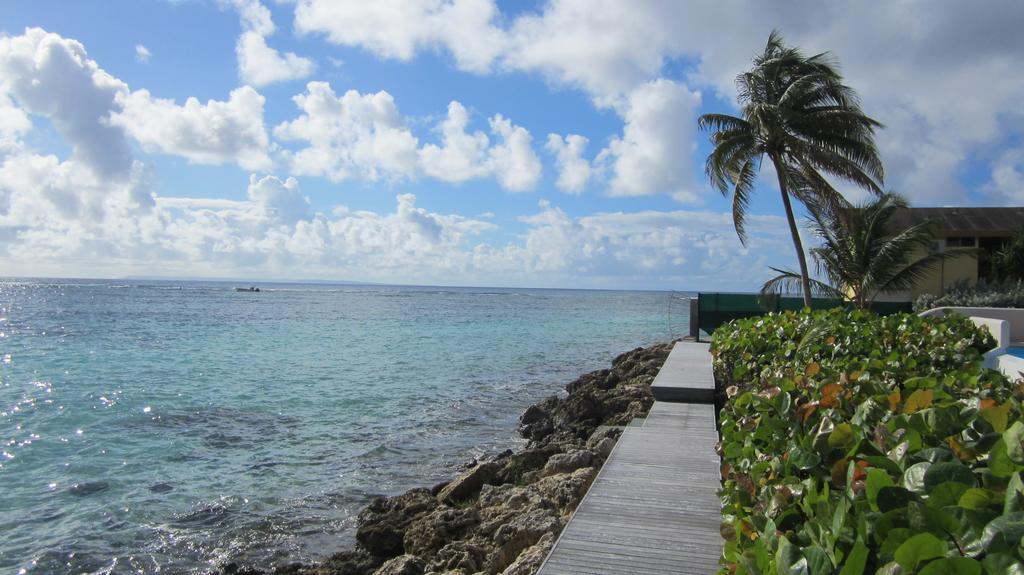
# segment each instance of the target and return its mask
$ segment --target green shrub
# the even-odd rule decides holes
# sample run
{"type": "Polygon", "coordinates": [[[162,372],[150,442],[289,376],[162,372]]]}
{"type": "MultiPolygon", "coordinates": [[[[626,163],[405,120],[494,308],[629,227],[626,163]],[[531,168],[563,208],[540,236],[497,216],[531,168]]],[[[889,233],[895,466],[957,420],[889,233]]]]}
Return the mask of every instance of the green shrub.
{"type": "Polygon", "coordinates": [[[914,301],[913,309],[917,312],[943,306],[1016,308],[1024,307],[1024,280],[1010,280],[1002,282],[980,283],[975,286],[960,284],[948,289],[944,295],[940,296],[929,294],[923,294],[914,301]]]}
{"type": "Polygon", "coordinates": [[[881,317],[865,312],[838,309],[818,312],[783,313],[736,321],[715,331],[712,347],[716,371],[729,385],[720,420],[723,467],[723,535],[726,539],[724,572],[745,574],[964,573],[1010,573],[1023,571],[1024,501],[1024,434],[1019,389],[998,372],[981,368],[981,353],[992,344],[991,336],[960,316],[924,319],[909,315],[881,317]]]}

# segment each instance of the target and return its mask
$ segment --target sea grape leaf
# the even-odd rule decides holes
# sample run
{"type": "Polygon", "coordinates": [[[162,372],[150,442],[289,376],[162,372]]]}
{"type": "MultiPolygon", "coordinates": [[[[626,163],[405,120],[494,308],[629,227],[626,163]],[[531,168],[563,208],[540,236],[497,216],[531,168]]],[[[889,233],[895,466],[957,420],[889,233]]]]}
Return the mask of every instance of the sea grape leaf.
{"type": "Polygon", "coordinates": [[[789,462],[794,465],[797,469],[804,470],[810,469],[817,466],[820,462],[820,456],[816,453],[812,451],[799,448],[795,448],[790,453],[789,462]]]}
{"type": "Polygon", "coordinates": [[[988,464],[988,468],[991,473],[997,477],[1008,477],[1013,474],[1017,467],[1015,463],[1011,460],[1009,456],[1005,439],[1000,438],[993,446],[989,453],[988,464]]]}
{"type": "Polygon", "coordinates": [[[1012,404],[1008,401],[1000,406],[985,407],[979,410],[978,415],[992,426],[994,431],[998,433],[1003,433],[1007,427],[1009,412],[1012,404]]]}
{"type": "Polygon", "coordinates": [[[928,507],[935,508],[940,508],[948,506],[958,505],[961,497],[970,487],[962,483],[949,481],[942,483],[937,486],[929,492],[929,496],[927,502],[928,507]]]}
{"type": "Polygon", "coordinates": [[[927,491],[930,491],[942,482],[952,481],[962,483],[969,486],[976,486],[976,478],[973,472],[969,468],[958,462],[940,462],[934,464],[929,467],[924,476],[924,486],[927,491]]]}
{"type": "Polygon", "coordinates": [[[843,562],[843,567],[838,575],[861,575],[864,571],[868,557],[868,548],[860,537],[858,537],[853,547],[843,562]]]}
{"type": "Polygon", "coordinates": [[[919,575],[981,575],[982,571],[981,563],[973,559],[964,557],[951,557],[938,559],[927,564],[919,571],[919,575]]]}
{"type": "Polygon", "coordinates": [[[928,470],[933,465],[929,462],[921,462],[908,467],[903,476],[903,486],[908,490],[919,493],[923,492],[925,488],[924,478],[928,470]]]}
{"type": "Polygon", "coordinates": [[[992,491],[988,489],[974,487],[966,490],[958,501],[958,505],[966,509],[982,510],[993,504],[997,499],[997,495],[992,491]]]}
{"type": "Polygon", "coordinates": [[[902,475],[902,470],[898,463],[886,456],[875,455],[864,457],[864,459],[874,468],[881,468],[887,471],[892,475],[898,477],[902,475]]]}
{"type": "Polygon", "coordinates": [[[855,440],[855,434],[852,426],[848,423],[842,423],[835,427],[828,437],[828,446],[835,448],[848,448],[855,440]]]}
{"type": "Polygon", "coordinates": [[[1024,575],[1024,565],[1015,559],[1012,555],[1004,553],[993,553],[988,555],[983,559],[982,564],[984,571],[987,575],[1024,575]]]}
{"type": "Polygon", "coordinates": [[[907,414],[911,414],[926,408],[932,405],[934,394],[933,389],[917,389],[907,398],[903,408],[903,413],[907,414]]]}
{"type": "Polygon", "coordinates": [[[803,553],[806,560],[809,575],[828,575],[832,573],[833,569],[833,565],[830,559],[824,550],[820,546],[812,545],[803,549],[803,553]]]}
{"type": "Polygon", "coordinates": [[[1014,473],[1011,478],[1007,486],[1004,501],[1003,515],[1008,514],[1024,510],[1024,484],[1019,473],[1014,473]]]}
{"type": "Polygon", "coordinates": [[[938,447],[932,447],[919,450],[913,456],[914,459],[935,463],[945,461],[952,461],[956,460],[955,454],[949,449],[938,447]]]}
{"type": "Polygon", "coordinates": [[[920,533],[910,537],[897,548],[894,555],[896,561],[906,569],[915,570],[921,562],[931,559],[944,556],[948,548],[946,543],[930,533],[920,533]]]}
{"type": "Polygon", "coordinates": [[[885,565],[884,565],[878,569],[875,573],[875,575],[902,575],[903,571],[902,567],[896,562],[891,562],[885,565]]]}
{"type": "Polygon", "coordinates": [[[799,548],[793,545],[789,542],[788,538],[783,536],[779,538],[779,543],[776,555],[776,561],[777,571],[779,575],[810,575],[806,559],[801,552],[799,548]]]}
{"type": "Polygon", "coordinates": [[[876,503],[880,511],[885,512],[905,507],[909,503],[913,501],[918,501],[919,497],[914,493],[904,488],[896,486],[886,486],[880,488],[876,496],[876,503]]]}
{"type": "Polygon", "coordinates": [[[1016,463],[1024,463],[1024,423],[1017,421],[1012,424],[1003,434],[1003,438],[1005,442],[1009,458],[1016,463]]]}
{"type": "Polygon", "coordinates": [[[882,469],[872,467],[868,469],[866,483],[866,494],[871,508],[876,511],[879,509],[877,502],[878,493],[883,487],[896,486],[888,472],[882,469]]]}
{"type": "Polygon", "coordinates": [[[987,524],[982,532],[981,545],[982,549],[997,551],[1001,549],[992,549],[993,543],[1002,548],[1015,548],[1024,534],[1024,512],[1017,512],[997,517],[987,524]],[[998,541],[1001,537],[1002,541],[998,541]]]}
{"type": "Polygon", "coordinates": [[[879,557],[883,560],[891,560],[897,548],[915,533],[909,529],[900,527],[902,528],[894,528],[885,533],[882,539],[882,543],[878,552],[879,557]]]}

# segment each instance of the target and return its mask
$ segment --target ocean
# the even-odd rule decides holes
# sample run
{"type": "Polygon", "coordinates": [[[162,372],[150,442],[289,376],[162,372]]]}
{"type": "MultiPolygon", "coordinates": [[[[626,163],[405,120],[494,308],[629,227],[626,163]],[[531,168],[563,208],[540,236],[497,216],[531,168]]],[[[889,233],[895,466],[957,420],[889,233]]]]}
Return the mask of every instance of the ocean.
{"type": "Polygon", "coordinates": [[[282,284],[259,283],[260,293],[236,292],[232,283],[210,282],[0,279],[0,573],[203,573],[230,559],[267,566],[286,561],[312,561],[354,544],[355,515],[372,497],[448,480],[467,460],[522,444],[514,431],[520,411],[586,371],[602,368],[623,351],[687,334],[688,313],[683,293],[653,292],[282,284]]]}

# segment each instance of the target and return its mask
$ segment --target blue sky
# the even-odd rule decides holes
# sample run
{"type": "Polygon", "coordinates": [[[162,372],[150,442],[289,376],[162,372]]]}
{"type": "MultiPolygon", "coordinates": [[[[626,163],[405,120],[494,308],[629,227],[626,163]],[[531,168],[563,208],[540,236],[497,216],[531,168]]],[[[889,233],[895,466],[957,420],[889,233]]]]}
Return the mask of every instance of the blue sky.
{"type": "Polygon", "coordinates": [[[768,265],[791,267],[793,258],[771,173],[764,174],[753,204],[752,240],[741,247],[732,229],[728,202],[709,188],[702,174],[708,139],[696,130],[695,117],[703,112],[735,112],[732,78],[746,66],[774,27],[809,52],[832,50],[868,112],[888,126],[877,137],[887,166],[887,184],[919,205],[1020,205],[1024,199],[1024,82],[1018,69],[1024,46],[1010,23],[1022,21],[1020,2],[994,2],[978,7],[912,2],[790,2],[767,13],[757,2],[700,3],[568,0],[506,3],[489,0],[428,0],[389,2],[215,0],[54,2],[37,0],[6,2],[0,24],[0,275],[120,276],[137,275],[331,279],[440,284],[665,289],[753,289],[771,274],[768,265]]]}

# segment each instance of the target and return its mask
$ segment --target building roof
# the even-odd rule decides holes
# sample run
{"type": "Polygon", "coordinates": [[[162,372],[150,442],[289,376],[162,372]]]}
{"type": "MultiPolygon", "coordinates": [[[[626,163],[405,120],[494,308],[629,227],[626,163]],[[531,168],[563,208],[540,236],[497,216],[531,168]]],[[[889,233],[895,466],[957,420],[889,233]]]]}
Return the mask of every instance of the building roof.
{"type": "Polygon", "coordinates": [[[968,208],[958,207],[956,208],[906,208],[895,213],[890,221],[890,225],[895,229],[903,229],[927,221],[932,221],[938,236],[965,236],[996,237],[1013,236],[1024,227],[1024,207],[974,207],[968,208]]]}

